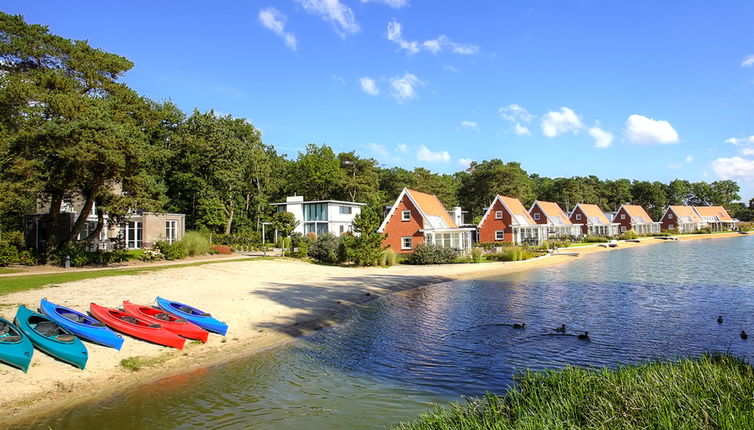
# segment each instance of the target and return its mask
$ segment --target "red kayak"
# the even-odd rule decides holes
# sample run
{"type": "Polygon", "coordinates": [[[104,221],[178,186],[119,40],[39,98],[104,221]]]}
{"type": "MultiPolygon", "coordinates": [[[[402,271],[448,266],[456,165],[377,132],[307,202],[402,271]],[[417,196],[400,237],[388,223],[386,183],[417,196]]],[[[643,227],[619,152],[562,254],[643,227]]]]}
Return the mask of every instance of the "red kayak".
{"type": "Polygon", "coordinates": [[[165,329],[185,338],[201,340],[204,344],[207,342],[209,333],[198,326],[184,319],[165,312],[160,309],[148,306],[135,304],[124,300],[123,305],[125,311],[153,324],[159,324],[165,329]]]}
{"type": "Polygon", "coordinates": [[[159,324],[155,324],[143,318],[116,309],[103,307],[94,303],[90,303],[90,311],[94,317],[111,328],[126,334],[158,344],[176,348],[180,350],[184,347],[185,339],[165,329],[159,324]]]}

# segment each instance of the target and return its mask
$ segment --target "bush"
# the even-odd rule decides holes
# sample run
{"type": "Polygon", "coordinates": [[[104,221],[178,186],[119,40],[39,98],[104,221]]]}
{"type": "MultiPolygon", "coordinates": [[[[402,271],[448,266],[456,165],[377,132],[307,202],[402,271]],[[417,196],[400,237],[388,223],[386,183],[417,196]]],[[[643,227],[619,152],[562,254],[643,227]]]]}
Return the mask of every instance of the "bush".
{"type": "Polygon", "coordinates": [[[304,258],[308,256],[308,251],[311,244],[313,240],[309,237],[297,232],[293,232],[290,237],[291,241],[291,246],[292,256],[299,258],[304,258]]]}
{"type": "Polygon", "coordinates": [[[232,249],[229,246],[225,245],[214,245],[210,247],[213,252],[214,250],[214,254],[229,255],[233,253],[232,249]]]}
{"type": "Polygon", "coordinates": [[[504,249],[498,253],[489,255],[488,258],[494,261],[521,261],[533,258],[535,257],[534,253],[523,248],[518,246],[514,246],[512,247],[508,247],[504,249]]]}
{"type": "Polygon", "coordinates": [[[35,264],[35,259],[32,254],[29,250],[24,250],[19,253],[19,257],[18,262],[23,265],[31,266],[35,264]]]}
{"type": "Polygon", "coordinates": [[[9,243],[4,242],[0,242],[0,266],[5,266],[19,262],[19,253],[17,247],[9,243]]]}
{"type": "Polygon", "coordinates": [[[159,250],[165,260],[175,260],[184,258],[186,255],[186,251],[184,247],[182,242],[178,242],[170,243],[166,241],[159,241],[155,243],[154,248],[159,250]]]}
{"type": "Polygon", "coordinates": [[[740,222],[738,225],[738,230],[741,231],[749,231],[754,230],[754,223],[752,222],[740,222]]]}
{"type": "Polygon", "coordinates": [[[139,256],[140,261],[150,262],[160,260],[164,257],[162,253],[158,249],[145,249],[139,256]]]}
{"type": "Polygon", "coordinates": [[[592,243],[605,243],[609,241],[608,237],[603,236],[591,235],[587,235],[583,240],[583,242],[592,243]]]}
{"type": "Polygon", "coordinates": [[[380,257],[380,262],[379,262],[381,266],[393,266],[397,264],[397,253],[390,248],[387,248],[383,250],[382,249],[380,257]]]}
{"type": "Polygon", "coordinates": [[[339,239],[331,233],[327,232],[317,236],[316,240],[314,241],[309,249],[308,255],[312,258],[323,263],[330,264],[338,263],[339,259],[338,251],[339,245],[339,239]]]}
{"type": "Polygon", "coordinates": [[[19,250],[23,249],[25,246],[24,234],[19,231],[10,231],[2,233],[2,242],[14,246],[19,250]]]}
{"type": "Polygon", "coordinates": [[[708,234],[712,233],[711,228],[707,227],[704,227],[694,232],[694,234],[708,234]]]}
{"type": "Polygon", "coordinates": [[[638,233],[634,230],[627,230],[618,237],[618,239],[625,240],[629,240],[636,239],[639,237],[638,233]]]}
{"type": "Polygon", "coordinates": [[[190,231],[185,233],[180,242],[182,243],[186,253],[186,255],[190,256],[203,255],[208,253],[210,249],[210,241],[207,235],[196,231],[190,231]]]}
{"type": "Polygon", "coordinates": [[[480,248],[472,248],[471,253],[471,258],[474,263],[481,263],[482,261],[483,254],[483,250],[480,248]]]}
{"type": "Polygon", "coordinates": [[[354,261],[355,239],[353,235],[344,233],[340,237],[338,241],[338,247],[337,256],[338,262],[344,263],[345,262],[354,261]]]}
{"type": "Polygon", "coordinates": [[[412,254],[408,258],[408,263],[416,265],[433,264],[443,264],[452,263],[456,258],[456,252],[449,248],[445,248],[434,244],[421,243],[417,246],[412,254]]]}

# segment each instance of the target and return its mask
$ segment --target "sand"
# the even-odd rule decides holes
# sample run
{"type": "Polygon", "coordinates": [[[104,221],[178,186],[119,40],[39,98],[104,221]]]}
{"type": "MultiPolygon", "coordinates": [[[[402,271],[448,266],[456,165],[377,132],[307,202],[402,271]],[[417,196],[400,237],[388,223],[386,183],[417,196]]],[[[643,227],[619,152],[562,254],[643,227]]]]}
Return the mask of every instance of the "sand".
{"type": "MultiPolygon", "coordinates": [[[[4,391],[0,404],[7,418],[36,413],[42,408],[46,411],[107,394],[140,383],[243,356],[282,344],[298,336],[341,321],[350,305],[366,302],[379,296],[454,279],[463,279],[510,273],[574,261],[581,257],[554,255],[523,262],[439,265],[435,266],[398,266],[386,268],[351,268],[320,265],[289,259],[234,261],[164,270],[137,275],[109,277],[71,282],[59,287],[49,287],[0,296],[0,313],[11,320],[20,304],[36,310],[41,298],[83,311],[91,302],[118,308],[124,299],[143,304],[153,304],[157,295],[199,306],[224,320],[230,326],[227,336],[212,335],[206,344],[187,342],[183,351],[151,344],[127,337],[121,352],[86,342],[90,357],[86,370],[79,370],[36,351],[27,374],[6,366],[0,366],[0,384],[4,391]],[[121,360],[135,356],[156,359],[160,362],[135,372],[121,367],[121,360]]],[[[647,239],[639,243],[620,243],[619,248],[608,249],[594,246],[568,249],[583,255],[662,243],[656,239],[647,239]]],[[[683,236],[680,240],[697,240],[739,236],[740,235],[683,236]]]]}

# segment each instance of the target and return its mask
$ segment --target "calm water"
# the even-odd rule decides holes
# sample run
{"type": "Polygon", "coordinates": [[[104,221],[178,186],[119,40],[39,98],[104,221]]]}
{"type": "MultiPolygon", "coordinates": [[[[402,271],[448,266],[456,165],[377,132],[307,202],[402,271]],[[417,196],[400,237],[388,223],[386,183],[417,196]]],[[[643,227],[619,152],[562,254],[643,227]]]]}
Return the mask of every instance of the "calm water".
{"type": "Polygon", "coordinates": [[[742,341],[737,334],[744,328],[754,336],[754,237],[738,237],[708,241],[676,242],[582,257],[574,263],[505,277],[441,284],[378,300],[358,309],[348,323],[301,339],[292,344],[253,357],[164,380],[148,390],[144,388],[82,406],[61,415],[34,422],[32,427],[60,429],[177,428],[334,429],[383,428],[414,416],[432,403],[459,400],[462,396],[504,391],[517,369],[559,368],[567,364],[608,366],[639,361],[695,355],[707,351],[728,351],[754,362],[754,340],[742,341]],[[565,323],[573,335],[558,335],[551,329],[565,323]],[[574,334],[588,329],[592,342],[579,341],[574,334]],[[516,330],[509,324],[525,321],[526,329],[516,330]],[[725,324],[716,323],[717,315],[724,315],[725,324]]]}

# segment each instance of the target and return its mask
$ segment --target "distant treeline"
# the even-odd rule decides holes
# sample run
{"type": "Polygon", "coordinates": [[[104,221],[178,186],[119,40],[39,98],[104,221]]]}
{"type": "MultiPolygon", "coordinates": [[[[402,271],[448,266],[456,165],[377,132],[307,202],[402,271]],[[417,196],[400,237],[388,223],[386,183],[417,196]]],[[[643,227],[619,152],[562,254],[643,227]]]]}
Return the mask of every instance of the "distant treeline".
{"type": "Polygon", "coordinates": [[[365,202],[376,207],[392,203],[404,186],[437,195],[448,208],[459,205],[470,212],[469,221],[479,216],[497,193],[518,197],[527,205],[538,199],[557,202],[569,211],[578,202],[596,203],[606,210],[615,210],[623,203],[630,202],[642,205],[657,219],[667,204],[724,205],[740,220],[751,219],[754,203],[740,204],[739,187],[734,181],[696,182],[677,180],[667,183],[625,180],[602,180],[596,177],[548,178],[526,172],[518,163],[494,159],[471,164],[469,169],[452,174],[439,174],[423,168],[408,169],[382,167],[375,159],[362,157],[353,151],[336,154],[329,146],[310,144],[293,158],[277,152],[273,146],[263,143],[261,133],[245,119],[196,111],[187,116],[170,101],[156,102],[138,94],[118,79],[134,65],[123,57],[90,47],[86,41],[74,41],[50,34],[46,26],[26,24],[22,17],[0,14],[0,231],[23,229],[23,215],[33,211],[35,198],[47,195],[51,204],[50,216],[55,220],[68,195],[75,193],[84,198],[84,212],[68,238],[59,238],[61,243],[77,238],[94,203],[101,214],[117,220],[133,209],[186,213],[188,229],[205,229],[221,233],[240,233],[255,231],[275,213],[269,203],[283,200],[288,195],[299,194],[309,199],[335,199],[365,202]],[[125,193],[114,194],[111,185],[120,182],[125,193]]]}

